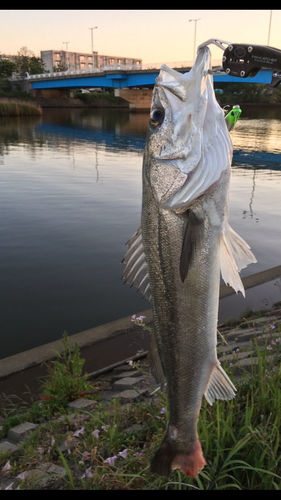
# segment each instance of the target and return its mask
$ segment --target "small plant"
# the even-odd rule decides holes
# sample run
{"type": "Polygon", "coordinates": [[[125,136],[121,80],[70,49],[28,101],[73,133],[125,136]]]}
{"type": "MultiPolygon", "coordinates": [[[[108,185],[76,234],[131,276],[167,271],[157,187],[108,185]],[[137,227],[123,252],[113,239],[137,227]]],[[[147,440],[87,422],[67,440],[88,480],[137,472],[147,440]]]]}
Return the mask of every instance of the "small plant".
{"type": "Polygon", "coordinates": [[[152,332],[152,327],[149,326],[145,324],[143,320],[147,317],[141,315],[138,317],[137,318],[135,313],[131,318],[131,320],[135,325],[139,326],[145,331],[152,332]]]}
{"type": "Polygon", "coordinates": [[[64,332],[62,341],[63,349],[62,354],[57,353],[58,360],[52,362],[51,365],[47,365],[48,369],[48,375],[45,379],[42,385],[43,393],[40,399],[54,412],[66,407],[69,402],[78,398],[83,393],[91,391],[92,387],[91,383],[87,381],[87,374],[82,375],[83,367],[85,360],[80,357],[80,352],[77,342],[72,350],[70,347],[68,336],[66,332],[64,332]]]}

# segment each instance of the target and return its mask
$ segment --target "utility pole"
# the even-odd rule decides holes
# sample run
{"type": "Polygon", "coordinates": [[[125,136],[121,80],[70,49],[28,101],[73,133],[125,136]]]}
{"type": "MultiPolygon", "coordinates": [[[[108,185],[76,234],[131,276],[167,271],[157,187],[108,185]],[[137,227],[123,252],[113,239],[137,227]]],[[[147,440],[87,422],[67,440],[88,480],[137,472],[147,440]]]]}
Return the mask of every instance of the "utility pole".
{"type": "Polygon", "coordinates": [[[195,57],[196,43],[196,35],[197,21],[198,21],[202,18],[199,18],[195,19],[189,19],[189,22],[193,21],[195,22],[194,37],[194,44],[193,57],[193,61],[195,61],[195,57]]]}
{"type": "Polygon", "coordinates": [[[68,46],[69,42],[63,42],[61,43],[66,44],[66,52],[67,60],[66,58],[67,63],[67,67],[69,71],[69,63],[68,50],[68,46]]]}
{"type": "Polygon", "coordinates": [[[94,67],[94,63],[93,48],[93,30],[98,28],[97,25],[96,27],[90,28],[89,28],[91,31],[91,43],[92,59],[92,70],[94,67]]]}
{"type": "Polygon", "coordinates": [[[272,10],[270,10],[270,19],[269,24],[268,39],[267,44],[269,47],[270,36],[271,26],[272,14],[272,10]]]}

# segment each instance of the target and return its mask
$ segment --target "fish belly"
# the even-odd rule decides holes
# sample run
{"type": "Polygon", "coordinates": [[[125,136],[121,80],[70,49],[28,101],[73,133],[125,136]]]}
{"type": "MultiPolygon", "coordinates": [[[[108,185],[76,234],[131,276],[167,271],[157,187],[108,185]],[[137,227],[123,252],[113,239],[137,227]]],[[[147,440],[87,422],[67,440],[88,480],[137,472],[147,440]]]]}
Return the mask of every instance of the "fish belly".
{"type": "MultiPolygon", "coordinates": [[[[216,350],[216,332],[219,296],[219,233],[212,228],[203,217],[203,236],[196,250],[196,255],[183,283],[179,273],[182,245],[186,222],[171,211],[161,209],[151,195],[149,202],[144,203],[142,218],[143,243],[147,262],[150,282],[157,348],[167,383],[167,390],[169,405],[169,426],[162,447],[158,450],[161,456],[161,467],[156,466],[153,471],[167,476],[173,468],[180,466],[178,456],[186,457],[199,452],[201,449],[197,433],[197,423],[203,395],[205,391],[213,368],[217,361],[216,350]]],[[[198,217],[202,216],[202,204],[198,203],[196,209],[198,217]]]]}

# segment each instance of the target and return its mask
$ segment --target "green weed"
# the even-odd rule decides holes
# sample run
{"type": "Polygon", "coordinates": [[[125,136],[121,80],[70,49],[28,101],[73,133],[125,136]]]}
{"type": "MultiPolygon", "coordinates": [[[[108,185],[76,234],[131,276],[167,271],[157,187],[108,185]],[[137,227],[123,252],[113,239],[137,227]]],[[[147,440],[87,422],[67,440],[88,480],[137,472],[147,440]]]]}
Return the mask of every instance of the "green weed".
{"type": "Polygon", "coordinates": [[[83,367],[85,360],[80,357],[80,351],[77,343],[76,342],[73,349],[70,348],[69,340],[66,332],[64,332],[62,341],[63,349],[62,354],[57,353],[57,360],[53,361],[48,365],[48,374],[45,378],[42,384],[42,393],[41,400],[47,405],[51,412],[59,411],[67,406],[68,403],[80,397],[81,393],[92,391],[92,384],[87,381],[87,374],[82,375],[83,367]]]}
{"type": "Polygon", "coordinates": [[[42,115],[42,111],[41,107],[35,104],[13,100],[7,99],[0,99],[0,116],[17,116],[42,115]]]}

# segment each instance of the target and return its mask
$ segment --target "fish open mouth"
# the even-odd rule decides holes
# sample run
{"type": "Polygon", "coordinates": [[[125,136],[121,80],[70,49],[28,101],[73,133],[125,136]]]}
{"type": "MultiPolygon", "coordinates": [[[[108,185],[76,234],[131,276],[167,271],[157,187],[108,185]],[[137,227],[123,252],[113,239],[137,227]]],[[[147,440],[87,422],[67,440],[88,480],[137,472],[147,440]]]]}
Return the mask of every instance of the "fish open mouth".
{"type": "Polygon", "coordinates": [[[164,142],[162,150],[154,157],[157,162],[176,167],[182,172],[182,183],[177,191],[170,189],[170,198],[165,197],[163,208],[172,209],[179,209],[184,206],[188,206],[218,182],[222,173],[227,167],[231,161],[229,153],[231,142],[224,119],[224,115],[216,99],[214,92],[212,78],[207,72],[211,66],[211,53],[207,45],[198,50],[196,61],[189,72],[182,74],[162,64],[159,76],[156,80],[156,86],[157,98],[161,100],[161,96],[165,93],[164,99],[171,109],[171,134],[168,140],[164,142]]]}
{"type": "Polygon", "coordinates": [[[183,102],[186,102],[191,92],[191,86],[195,90],[197,94],[202,94],[205,89],[207,80],[208,72],[210,65],[211,53],[209,48],[206,46],[201,49],[198,52],[195,62],[190,71],[183,74],[171,68],[164,64],[161,66],[159,75],[156,80],[156,84],[167,90],[172,94],[183,102]]]}

